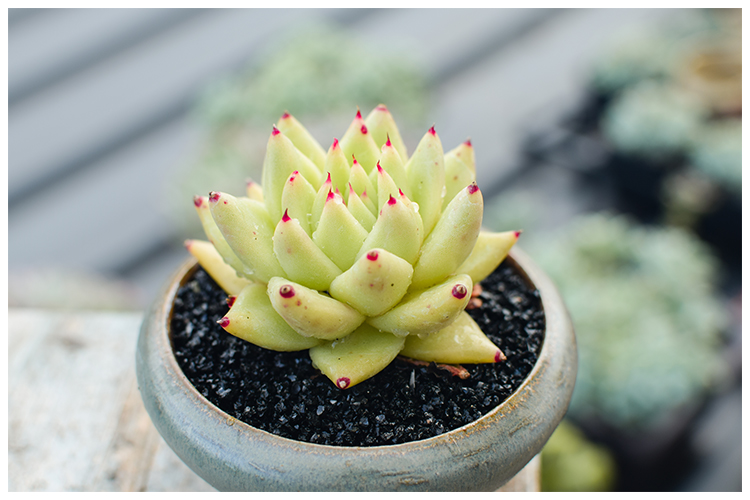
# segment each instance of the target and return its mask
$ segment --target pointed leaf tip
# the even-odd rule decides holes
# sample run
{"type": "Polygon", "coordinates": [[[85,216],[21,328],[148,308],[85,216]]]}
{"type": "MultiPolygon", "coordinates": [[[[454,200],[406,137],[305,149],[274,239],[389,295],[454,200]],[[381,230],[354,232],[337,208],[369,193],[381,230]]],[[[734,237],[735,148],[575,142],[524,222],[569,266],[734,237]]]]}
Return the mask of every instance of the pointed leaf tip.
{"type": "Polygon", "coordinates": [[[275,136],[279,134],[280,132],[276,126],[274,124],[272,131],[272,135],[275,136]]]}
{"type": "Polygon", "coordinates": [[[287,112],[285,111],[281,117],[281,119],[288,119],[291,115],[287,112]]]}
{"type": "Polygon", "coordinates": [[[197,208],[198,207],[202,206],[204,201],[204,197],[197,195],[195,196],[194,197],[194,204],[197,208]]]}
{"type": "Polygon", "coordinates": [[[334,138],[333,141],[331,148],[335,150],[339,147],[339,142],[337,138],[334,138]]]}
{"type": "Polygon", "coordinates": [[[518,239],[522,233],[522,231],[518,230],[520,231],[515,231],[515,235],[516,239],[518,239]]]}
{"type": "Polygon", "coordinates": [[[464,143],[466,146],[471,147],[472,147],[471,139],[469,137],[464,143]]]}
{"type": "Polygon", "coordinates": [[[392,144],[388,133],[387,135],[387,139],[385,145],[388,147],[392,147],[392,144]]]}
{"type": "Polygon", "coordinates": [[[395,205],[397,201],[391,194],[390,197],[387,203],[390,205],[395,205]]]}
{"type": "Polygon", "coordinates": [[[386,112],[387,110],[388,112],[387,106],[383,104],[379,104],[376,108],[377,110],[386,112]]]}
{"type": "Polygon", "coordinates": [[[378,171],[378,172],[382,174],[383,172],[383,170],[380,164],[380,161],[378,161],[376,166],[378,171]]]}
{"type": "Polygon", "coordinates": [[[503,352],[500,350],[498,350],[495,355],[494,359],[495,363],[502,362],[500,361],[504,361],[507,359],[503,352]]]}
{"type": "Polygon", "coordinates": [[[434,125],[427,131],[434,136],[435,134],[436,136],[436,132],[435,130],[434,125]]]}
{"type": "Polygon", "coordinates": [[[453,287],[452,291],[452,295],[459,300],[465,298],[468,292],[466,287],[462,284],[458,284],[453,287]]]}
{"type": "Polygon", "coordinates": [[[279,292],[280,296],[284,298],[290,298],[295,296],[295,292],[293,287],[292,286],[287,284],[280,287],[279,292]]]}
{"type": "Polygon", "coordinates": [[[330,189],[329,191],[326,199],[326,203],[327,202],[331,200],[334,199],[335,195],[330,189]]]}
{"type": "Polygon", "coordinates": [[[368,129],[367,129],[366,125],[363,124],[360,129],[362,134],[366,134],[368,133],[368,129]]]}
{"type": "Polygon", "coordinates": [[[282,221],[284,222],[288,222],[292,220],[290,216],[288,214],[288,209],[286,209],[282,217],[282,221]]]}
{"type": "Polygon", "coordinates": [[[336,384],[339,389],[345,389],[349,387],[350,383],[350,378],[346,377],[341,377],[337,379],[336,384]]]}
{"type": "Polygon", "coordinates": [[[477,186],[476,182],[471,182],[473,183],[466,187],[469,194],[473,194],[479,191],[478,184],[477,186]]]}
{"type": "Polygon", "coordinates": [[[356,117],[357,119],[361,119],[362,117],[361,112],[359,108],[357,108],[357,112],[356,117]]]}
{"type": "Polygon", "coordinates": [[[221,194],[220,192],[212,191],[209,194],[209,201],[212,203],[217,203],[220,198],[221,194]]]}
{"type": "Polygon", "coordinates": [[[227,297],[226,302],[229,308],[230,307],[231,308],[234,304],[236,300],[237,296],[235,295],[231,295],[227,297]]]}
{"type": "Polygon", "coordinates": [[[194,241],[195,240],[188,239],[186,240],[185,240],[183,244],[185,248],[189,250],[192,245],[193,245],[194,241]]]}
{"type": "Polygon", "coordinates": [[[230,324],[230,320],[228,317],[224,317],[217,322],[222,328],[226,328],[230,324]]]}

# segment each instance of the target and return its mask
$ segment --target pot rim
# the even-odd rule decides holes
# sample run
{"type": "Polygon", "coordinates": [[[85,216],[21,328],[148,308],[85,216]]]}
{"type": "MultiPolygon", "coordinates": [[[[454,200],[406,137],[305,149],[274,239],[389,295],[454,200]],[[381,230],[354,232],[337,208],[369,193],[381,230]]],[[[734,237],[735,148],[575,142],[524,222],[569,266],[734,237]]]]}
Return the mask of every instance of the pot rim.
{"type": "Polygon", "coordinates": [[[515,391],[501,403],[477,419],[462,426],[429,438],[396,444],[371,446],[342,446],[311,443],[277,435],[255,427],[230,415],[215,405],[199,392],[184,374],[175,357],[170,334],[174,300],[180,287],[191,278],[198,267],[197,260],[191,256],[185,260],[175,272],[166,287],[160,307],[161,317],[164,321],[163,328],[166,338],[159,338],[160,347],[169,353],[164,359],[175,376],[192,397],[208,409],[218,414],[229,425],[247,432],[257,432],[269,439],[282,441],[299,447],[303,453],[307,448],[311,452],[335,449],[337,453],[353,453],[359,455],[370,450],[374,453],[384,449],[396,451],[412,452],[416,449],[432,447],[444,441],[451,441],[460,434],[466,434],[481,430],[496,418],[502,418],[504,411],[523,402],[523,394],[542,369],[547,365],[546,360],[551,356],[549,344],[552,340],[548,334],[552,321],[570,323],[570,319],[558,290],[541,269],[532,261],[528,255],[516,246],[512,248],[509,254],[503,262],[510,262],[525,281],[540,293],[541,305],[545,315],[545,332],[540,351],[534,366],[515,391]],[[550,317],[552,313],[562,317],[550,317]]]}

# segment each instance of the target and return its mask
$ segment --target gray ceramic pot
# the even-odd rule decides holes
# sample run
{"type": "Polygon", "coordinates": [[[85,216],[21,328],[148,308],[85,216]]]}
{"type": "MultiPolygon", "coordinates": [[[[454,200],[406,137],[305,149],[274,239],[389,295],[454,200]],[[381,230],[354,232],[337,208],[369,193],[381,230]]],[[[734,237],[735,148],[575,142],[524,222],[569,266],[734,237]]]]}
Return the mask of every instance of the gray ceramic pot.
{"type": "Polygon", "coordinates": [[[178,289],[195,271],[195,261],[188,261],[177,272],[146,316],[139,338],[136,359],[138,383],[146,409],[159,432],[180,458],[195,472],[219,490],[274,491],[452,491],[496,490],[514,476],[540,451],[566,412],[573,390],[577,367],[575,339],[570,320],[559,294],[544,273],[519,250],[514,249],[507,261],[518,268],[540,292],[547,325],[544,342],[537,363],[525,381],[507,400],[483,417],[472,423],[436,437],[398,445],[369,447],[337,447],[294,441],[252,427],[235,419],[213,405],[194,388],[181,371],[171,349],[169,326],[173,301],[178,289]]]}

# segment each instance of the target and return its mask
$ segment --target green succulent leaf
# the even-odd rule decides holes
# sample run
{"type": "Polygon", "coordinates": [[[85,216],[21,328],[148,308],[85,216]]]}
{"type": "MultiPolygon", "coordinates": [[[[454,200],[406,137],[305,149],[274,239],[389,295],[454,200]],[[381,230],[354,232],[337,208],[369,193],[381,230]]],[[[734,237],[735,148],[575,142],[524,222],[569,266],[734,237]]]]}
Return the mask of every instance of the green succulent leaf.
{"type": "Polygon", "coordinates": [[[430,288],[417,292],[413,292],[406,296],[400,304],[381,316],[368,318],[367,322],[382,331],[388,331],[398,336],[417,335],[423,335],[435,332],[445,327],[455,320],[468,304],[473,286],[471,279],[468,275],[458,275],[430,288]]]}
{"type": "Polygon", "coordinates": [[[218,227],[211,214],[208,197],[200,196],[194,196],[194,204],[206,236],[214,246],[225,262],[233,268],[237,275],[252,276],[251,268],[246,269],[246,266],[232,250],[218,227]]]}
{"type": "Polygon", "coordinates": [[[360,114],[359,110],[356,116],[341,139],[340,144],[348,160],[355,156],[365,171],[367,174],[373,169],[380,155],[380,150],[373,138],[360,114]]]}
{"type": "Polygon", "coordinates": [[[443,280],[457,269],[471,253],[475,245],[481,226],[483,211],[483,200],[481,192],[475,184],[471,184],[456,195],[446,209],[433,230],[425,240],[421,250],[420,256],[415,268],[412,287],[416,289],[431,286],[443,280]]]}
{"type": "Polygon", "coordinates": [[[417,259],[422,242],[423,232],[414,215],[413,209],[406,204],[402,197],[391,197],[383,206],[375,223],[358,254],[358,258],[375,248],[382,248],[402,258],[413,265],[417,259]]]}
{"type": "Polygon", "coordinates": [[[402,161],[406,161],[408,157],[407,149],[403,141],[398,128],[390,112],[385,105],[381,104],[374,108],[364,121],[377,145],[381,147],[387,143],[389,138],[393,146],[398,153],[402,161]]]}
{"type": "Polygon", "coordinates": [[[408,182],[412,195],[412,200],[418,204],[420,214],[422,218],[426,235],[430,232],[437,222],[442,208],[445,184],[445,172],[443,148],[439,138],[433,127],[423,137],[413,155],[405,166],[408,178],[408,182]]]}
{"type": "Polygon", "coordinates": [[[344,337],[349,334],[362,324],[365,318],[362,314],[345,304],[326,295],[297,283],[281,278],[274,278],[269,281],[267,291],[272,305],[275,310],[296,332],[305,337],[312,337],[324,340],[332,340],[344,337]]]}
{"type": "Polygon", "coordinates": [[[376,219],[372,212],[364,203],[350,184],[349,183],[348,190],[349,195],[348,198],[347,207],[350,212],[368,233],[372,228],[375,223],[376,219]]]}
{"type": "Polygon", "coordinates": [[[251,279],[266,282],[273,276],[287,276],[274,255],[272,242],[273,226],[268,212],[262,203],[246,198],[236,198],[226,193],[212,192],[209,198],[209,203],[212,217],[231,249],[243,263],[244,267],[243,275],[251,279]]]}
{"type": "Polygon", "coordinates": [[[277,124],[278,130],[287,137],[302,154],[313,162],[319,169],[322,174],[326,157],[326,152],[318,142],[298,120],[288,113],[284,113],[277,124]]]}
{"type": "Polygon", "coordinates": [[[447,326],[433,333],[426,335],[409,335],[406,339],[401,355],[414,359],[439,363],[455,364],[470,363],[490,363],[502,361],[506,359],[502,352],[482,331],[468,313],[462,311],[456,320],[447,326]]]}
{"type": "Polygon", "coordinates": [[[382,371],[396,357],[403,347],[405,339],[393,335],[387,332],[380,332],[366,324],[362,325],[347,337],[310,348],[309,354],[314,365],[338,387],[344,389],[350,388],[382,371]]]}
{"type": "Polygon", "coordinates": [[[228,313],[219,323],[230,334],[264,348],[279,351],[296,351],[308,349],[319,344],[320,340],[299,335],[274,309],[266,292],[267,286],[258,282],[246,286],[235,299],[228,313]]]}
{"type": "Polygon", "coordinates": [[[350,174],[350,167],[345,154],[340,146],[339,141],[335,139],[332,144],[327,153],[324,166],[324,172],[330,173],[331,179],[331,189],[338,190],[346,196],[350,174]]]}
{"type": "Polygon", "coordinates": [[[317,191],[321,184],[321,173],[317,166],[308,158],[302,154],[286,136],[274,127],[268,141],[266,153],[263,165],[262,181],[263,195],[267,209],[274,225],[280,220],[283,214],[281,198],[283,189],[289,176],[295,171],[300,172],[317,191]]]}
{"type": "Polygon", "coordinates": [[[520,231],[510,231],[498,233],[481,231],[478,236],[476,242],[472,251],[468,258],[463,262],[456,272],[460,274],[466,274],[470,276],[474,283],[478,283],[490,275],[505,258],[513,246],[517,241],[521,233],[520,231]]]}
{"type": "Polygon", "coordinates": [[[282,193],[282,205],[285,209],[289,217],[297,219],[302,227],[308,235],[312,234],[310,209],[316,197],[316,191],[312,186],[298,171],[292,173],[284,186],[282,193]]]}
{"type": "Polygon", "coordinates": [[[343,198],[338,194],[330,193],[324,207],[316,230],[313,236],[313,242],[341,269],[349,269],[355,261],[358,252],[368,233],[346,207],[343,202],[343,198]]]}
{"type": "Polygon", "coordinates": [[[331,296],[350,305],[367,316],[374,316],[382,314],[398,303],[406,293],[410,284],[413,271],[412,266],[403,259],[381,248],[377,248],[370,251],[358,259],[352,267],[332,281],[330,288],[331,296]]]}
{"type": "Polygon", "coordinates": [[[195,240],[187,240],[184,245],[190,253],[197,259],[200,265],[217,283],[226,292],[230,295],[236,295],[246,286],[252,282],[242,277],[237,276],[235,269],[226,264],[214,245],[207,241],[195,240]]]}
{"type": "Polygon", "coordinates": [[[342,272],[312,240],[304,230],[297,219],[291,219],[286,213],[279,222],[273,235],[273,248],[280,264],[290,279],[303,285],[318,290],[327,290],[334,278],[342,272]]]}
{"type": "Polygon", "coordinates": [[[443,210],[461,190],[476,181],[475,168],[473,162],[473,149],[468,140],[444,155],[446,194],[443,203],[443,210]]]}

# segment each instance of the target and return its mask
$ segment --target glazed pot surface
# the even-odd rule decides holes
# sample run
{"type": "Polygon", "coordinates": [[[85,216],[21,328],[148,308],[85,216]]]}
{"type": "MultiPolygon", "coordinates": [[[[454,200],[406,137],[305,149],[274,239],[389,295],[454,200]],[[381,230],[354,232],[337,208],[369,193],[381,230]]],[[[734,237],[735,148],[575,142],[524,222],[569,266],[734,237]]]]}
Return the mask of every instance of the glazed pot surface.
{"type": "Polygon", "coordinates": [[[572,325],[558,292],[543,272],[523,253],[514,248],[507,260],[540,291],[546,326],[545,337],[536,365],[518,389],[505,401],[483,417],[465,426],[432,438],[396,445],[368,447],[336,447],[289,440],[252,427],[226,414],[201,395],[183,374],[173,354],[169,334],[172,305],[178,289],[192,273],[196,262],[190,259],[178,271],[147,314],[139,337],[136,364],[139,387],[148,413],[166,442],[190,468],[218,490],[230,491],[492,491],[505,484],[539,452],[565,414],[572,394],[577,367],[577,356],[572,325]]]}

